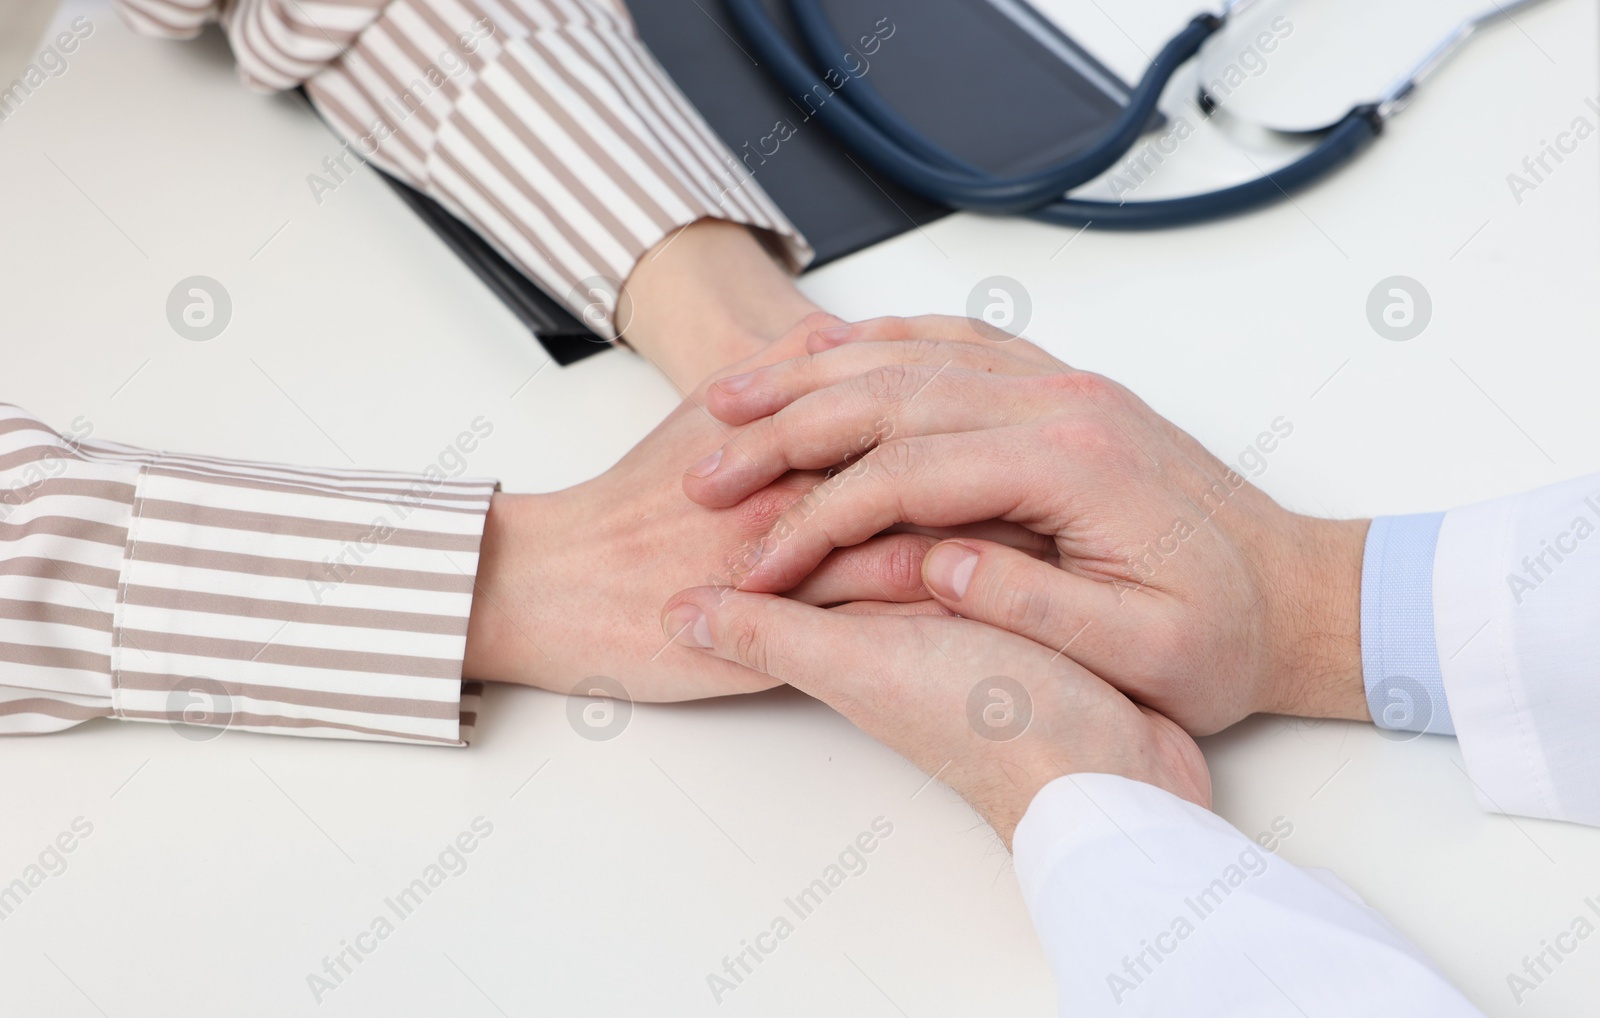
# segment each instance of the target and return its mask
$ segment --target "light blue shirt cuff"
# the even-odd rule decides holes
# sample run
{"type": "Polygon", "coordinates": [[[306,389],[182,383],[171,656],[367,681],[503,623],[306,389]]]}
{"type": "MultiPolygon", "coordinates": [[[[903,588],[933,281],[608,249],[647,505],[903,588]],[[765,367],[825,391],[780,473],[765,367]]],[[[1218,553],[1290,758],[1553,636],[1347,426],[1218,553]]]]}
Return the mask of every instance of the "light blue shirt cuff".
{"type": "Polygon", "coordinates": [[[1433,607],[1433,565],[1443,513],[1380,517],[1372,520],[1365,546],[1361,586],[1361,649],[1364,680],[1370,713],[1378,727],[1393,731],[1455,735],[1438,658],[1433,607]]]}

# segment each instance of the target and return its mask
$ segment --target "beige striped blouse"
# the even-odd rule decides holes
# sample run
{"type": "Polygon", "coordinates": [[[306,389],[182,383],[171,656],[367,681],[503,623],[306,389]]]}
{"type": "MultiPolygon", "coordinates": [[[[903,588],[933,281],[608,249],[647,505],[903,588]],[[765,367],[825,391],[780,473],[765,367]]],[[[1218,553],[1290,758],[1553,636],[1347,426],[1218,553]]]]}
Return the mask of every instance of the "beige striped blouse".
{"type": "Polygon", "coordinates": [[[459,745],[471,738],[481,686],[462,682],[462,664],[482,528],[494,482],[368,471],[296,468],[205,457],[162,454],[60,434],[12,406],[0,404],[0,734],[50,733],[98,716],[316,736],[459,745]]]}
{"type": "MultiPolygon", "coordinates": [[[[499,252],[610,339],[618,291],[642,255],[673,232],[703,217],[721,218],[770,231],[795,270],[812,258],[809,246],[677,89],[641,43],[620,0],[116,0],[120,13],[139,31],[176,38],[194,37],[209,20],[223,23],[246,84],[269,92],[304,84],[313,101],[345,139],[346,148],[323,177],[329,190],[365,159],[424,191],[490,241],[499,252]]],[[[322,191],[314,178],[307,184],[320,199],[322,191]]]]}
{"type": "MultiPolygon", "coordinates": [[[[150,452],[57,433],[17,408],[0,404],[0,734],[51,733],[97,717],[192,723],[175,731],[199,734],[229,728],[312,736],[459,745],[470,739],[481,688],[461,677],[481,532],[494,482],[335,469],[311,469],[150,452]]],[[[610,335],[617,291],[643,254],[689,222],[715,216],[770,231],[796,268],[811,258],[808,246],[674,87],[641,44],[623,7],[605,0],[116,0],[122,16],[145,33],[189,39],[211,20],[224,25],[246,84],[268,91],[303,85],[347,143],[327,171],[329,189],[368,160],[436,198],[592,325],[610,335]]]]}

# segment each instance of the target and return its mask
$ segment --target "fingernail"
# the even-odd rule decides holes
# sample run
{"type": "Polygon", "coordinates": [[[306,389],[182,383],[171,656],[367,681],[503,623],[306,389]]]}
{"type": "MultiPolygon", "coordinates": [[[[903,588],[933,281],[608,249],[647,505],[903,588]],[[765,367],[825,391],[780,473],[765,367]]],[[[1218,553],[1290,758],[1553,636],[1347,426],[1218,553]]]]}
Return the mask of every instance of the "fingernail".
{"type": "Polygon", "coordinates": [[[687,472],[696,477],[706,477],[715,472],[723,458],[724,452],[720,449],[707,456],[690,467],[687,472]]]}
{"type": "Polygon", "coordinates": [[[676,642],[682,645],[705,649],[713,647],[707,618],[701,609],[692,605],[682,605],[671,610],[667,615],[664,627],[665,632],[676,642]]]}
{"type": "Polygon", "coordinates": [[[754,376],[755,372],[748,372],[727,377],[718,381],[715,385],[730,394],[738,394],[747,387],[754,376]]]}
{"type": "Polygon", "coordinates": [[[852,330],[852,326],[846,325],[817,330],[814,334],[828,342],[837,342],[842,341],[848,337],[852,330]]]}
{"type": "Polygon", "coordinates": [[[979,554],[963,544],[945,543],[936,547],[930,552],[925,565],[925,574],[928,585],[938,595],[948,600],[960,600],[966,593],[979,559],[979,554]]]}

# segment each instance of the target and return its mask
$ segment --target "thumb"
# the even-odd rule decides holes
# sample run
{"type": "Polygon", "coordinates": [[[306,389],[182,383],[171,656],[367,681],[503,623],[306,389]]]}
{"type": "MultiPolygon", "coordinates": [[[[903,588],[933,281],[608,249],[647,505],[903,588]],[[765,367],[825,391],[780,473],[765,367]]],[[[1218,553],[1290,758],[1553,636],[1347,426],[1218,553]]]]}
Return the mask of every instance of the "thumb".
{"type": "Polygon", "coordinates": [[[1122,604],[1122,592],[1111,584],[1086,578],[1002,544],[970,539],[945,541],[931,548],[923,560],[923,582],[936,600],[963,617],[998,627],[1062,652],[1071,647],[1073,659],[1085,663],[1099,656],[1096,652],[1137,624],[1139,613],[1133,604],[1122,604]]]}
{"type": "Polygon", "coordinates": [[[696,648],[785,682],[817,698],[834,705],[859,678],[856,667],[882,638],[875,636],[877,619],[832,612],[777,595],[745,592],[726,587],[698,587],[683,591],[670,599],[662,614],[663,632],[676,643],[696,648]]]}

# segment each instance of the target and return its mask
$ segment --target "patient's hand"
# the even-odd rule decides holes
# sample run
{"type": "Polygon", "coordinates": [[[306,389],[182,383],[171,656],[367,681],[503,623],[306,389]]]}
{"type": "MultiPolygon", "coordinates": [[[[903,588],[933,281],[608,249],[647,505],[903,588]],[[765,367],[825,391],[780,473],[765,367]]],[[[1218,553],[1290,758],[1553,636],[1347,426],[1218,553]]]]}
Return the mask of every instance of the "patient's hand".
{"type": "MultiPolygon", "coordinates": [[[[674,645],[658,630],[659,609],[669,595],[689,585],[737,583],[745,559],[775,519],[821,477],[795,475],[722,508],[705,508],[686,499],[680,486],[681,469],[726,442],[728,430],[703,410],[703,387],[616,465],[592,481],[552,495],[497,495],[489,516],[469,631],[465,672],[471,678],[518,682],[566,692],[585,679],[601,674],[618,680],[634,700],[675,700],[752,691],[778,684],[772,677],[674,645]]],[[[905,533],[834,556],[795,593],[817,604],[862,600],[911,601],[923,598],[919,563],[934,539],[905,533]]],[[[730,372],[799,355],[812,328],[843,323],[824,315],[813,315],[777,343],[730,372]]]]}
{"type": "Polygon", "coordinates": [[[765,368],[734,391],[719,385],[708,396],[711,412],[739,429],[714,472],[684,476],[688,495],[709,507],[737,502],[789,470],[823,468],[862,451],[858,435],[874,421],[877,445],[814,497],[777,520],[762,558],[741,587],[781,592],[836,548],[848,548],[904,520],[938,528],[999,517],[1053,538],[1059,567],[981,540],[945,542],[923,564],[927,585],[945,608],[1048,644],[1198,735],[1215,731],[1256,711],[1367,718],[1359,661],[1359,578],[1365,523],[1316,520],[1287,512],[1124,388],[1103,377],[1068,368],[1033,346],[959,318],[867,322],[838,337],[812,339],[812,356],[765,368]]]}
{"type": "Polygon", "coordinates": [[[1136,704],[1068,658],[1029,640],[979,623],[946,616],[902,616],[873,605],[870,614],[815,608],[783,597],[703,587],[675,595],[663,613],[662,630],[682,644],[709,648],[710,654],[785,681],[822,700],[930,775],[937,776],[969,802],[1009,846],[1015,828],[1037,791],[1060,775],[1107,772],[1155,785],[1203,807],[1210,807],[1210,783],[1205,761],[1194,741],[1170,720],[1136,704]]]}

